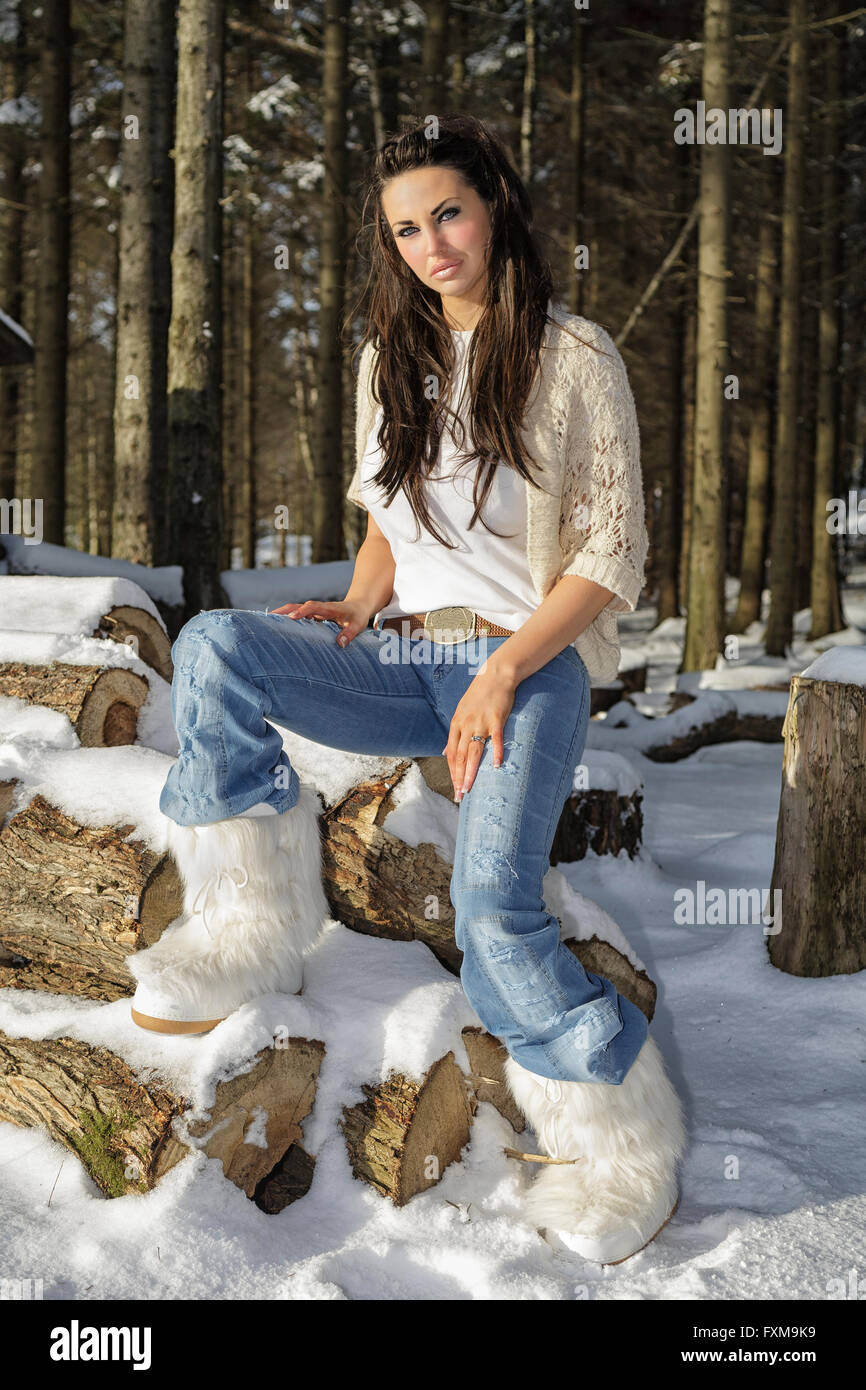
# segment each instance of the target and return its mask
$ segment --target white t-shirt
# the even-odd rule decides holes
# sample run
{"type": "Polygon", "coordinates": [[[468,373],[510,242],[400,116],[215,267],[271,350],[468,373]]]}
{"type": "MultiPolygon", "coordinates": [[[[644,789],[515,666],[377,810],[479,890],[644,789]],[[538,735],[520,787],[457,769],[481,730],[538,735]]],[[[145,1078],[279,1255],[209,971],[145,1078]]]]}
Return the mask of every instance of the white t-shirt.
{"type": "MultiPolygon", "coordinates": [[[[462,450],[457,447],[446,424],[442,433],[438,460],[427,484],[428,507],[436,528],[457,546],[447,549],[416,520],[402,488],[387,508],[383,492],[371,481],[383,461],[376,439],[382,420],[382,406],[378,407],[362,461],[360,485],[364,503],[389,543],[396,565],[391,601],[374,617],[377,626],[383,618],[455,605],[471,607],[483,617],[515,631],[536,611],[538,604],[526,556],[526,485],[524,479],[506,464],[498,466],[481,514],[499,535],[486,531],[479,517],[471,531],[468,526],[474,509],[473,484],[479,461],[461,462],[461,456],[472,447],[468,425],[462,450]]],[[[461,400],[471,331],[452,331],[456,355],[456,383],[451,405],[465,422],[465,401],[461,400]]]]}

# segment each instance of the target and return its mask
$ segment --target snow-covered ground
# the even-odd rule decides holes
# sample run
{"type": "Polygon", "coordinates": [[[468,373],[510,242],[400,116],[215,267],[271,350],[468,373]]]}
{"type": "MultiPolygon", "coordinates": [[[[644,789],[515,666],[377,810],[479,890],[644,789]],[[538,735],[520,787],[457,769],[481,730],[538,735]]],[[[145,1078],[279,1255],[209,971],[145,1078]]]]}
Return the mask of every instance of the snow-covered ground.
{"type": "MultiPolygon", "coordinates": [[[[691,1137],[678,1212],[656,1242],[622,1266],[602,1269],[548,1244],[521,1216],[521,1198],[533,1168],[502,1153],[516,1139],[508,1123],[487,1103],[478,1108],[469,1145],[438,1185],[398,1210],[351,1173],[338,1120],[343,1107],[361,1100],[360,1084],[451,1050],[466,1067],[459,1029],[477,1021],[458,984],[423,945],[367,938],[332,922],[307,966],[303,997],[261,999],[202,1039],[162,1039],[142,1034],[128,1021],[128,1003],[100,1004],[29,992],[0,991],[0,1030],[34,1036],[72,1034],[103,1043],[182,1080],[202,1104],[216,1063],[229,1067],[268,1041],[277,1026],[324,1041],[326,1049],[315,1105],[305,1124],[305,1146],[317,1159],[310,1192],[277,1216],[266,1215],[224,1178],[219,1162],[192,1153],[149,1194],[105,1200],[73,1156],[38,1132],[0,1124],[0,1228],[3,1232],[3,1277],[42,1278],[45,1298],[394,1299],[825,1299],[837,1297],[852,1268],[866,1289],[866,974],[814,980],[786,976],[769,965],[763,925],[679,925],[675,894],[697,886],[769,889],[782,764],[782,744],[743,742],[706,747],[679,763],[657,764],[640,753],[640,732],[623,726],[614,745],[603,718],[591,723],[586,762],[592,774],[644,782],[644,848],[638,859],[597,857],[559,867],[570,885],[610,914],[660,987],[653,1031],[686,1104],[691,1137]],[[627,766],[609,762],[611,746],[626,758],[627,766]]],[[[833,647],[829,677],[854,679],[866,652],[866,569],[857,569],[844,596],[849,628],[815,645],[806,642],[807,614],[800,615],[789,661],[765,659],[758,629],[741,639],[736,663],[680,681],[681,688],[730,692],[783,682],[833,647]]],[[[654,612],[642,609],[619,620],[627,657],[649,656],[651,677],[637,706],[654,715],[675,687],[683,624],[674,619],[653,630],[654,612]]],[[[28,722],[12,701],[0,709],[0,763],[20,767],[41,748],[63,762],[76,756],[61,720],[28,722]]],[[[301,772],[330,800],[357,770],[347,757],[285,736],[301,772]]],[[[437,816],[421,825],[410,803],[397,806],[388,827],[408,839],[421,833],[447,847],[457,810],[439,797],[437,816]]],[[[156,775],[172,744],[148,737],[141,755],[156,775]]],[[[165,708],[165,691],[155,691],[151,733],[165,708]]]]}

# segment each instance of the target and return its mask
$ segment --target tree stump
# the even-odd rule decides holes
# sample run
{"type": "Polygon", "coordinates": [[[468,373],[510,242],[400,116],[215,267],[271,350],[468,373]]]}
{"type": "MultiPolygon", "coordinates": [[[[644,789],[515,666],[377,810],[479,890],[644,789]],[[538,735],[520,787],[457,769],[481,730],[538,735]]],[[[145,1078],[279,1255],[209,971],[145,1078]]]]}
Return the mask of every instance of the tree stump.
{"type": "Polygon", "coordinates": [[[438,1182],[447,1166],[458,1159],[469,1138],[472,1113],[468,1084],[451,1051],[433,1065],[420,1081],[397,1072],[379,1086],[363,1086],[366,1101],[345,1109],[341,1123],[354,1176],[370,1184],[399,1207],[438,1182]]]}
{"type": "Polygon", "coordinates": [[[167,1083],[140,1078],[126,1062],[110,1050],[68,1037],[36,1040],[12,1037],[0,1032],[0,1119],[21,1126],[39,1126],[78,1157],[96,1184],[107,1198],[152,1189],[161,1177],[194,1147],[221,1161],[225,1175],[250,1196],[303,1134],[301,1126],[313,1103],[324,1046],[316,1040],[288,1038],[285,1046],[260,1051],[244,1074],[216,1084],[214,1104],[206,1116],[193,1116],[187,1100],[167,1083]],[[255,1142],[248,1142],[250,1124],[255,1124],[255,1142]]]}
{"type": "Polygon", "coordinates": [[[639,792],[629,796],[620,796],[615,790],[587,789],[570,794],[556,829],[550,855],[551,864],[580,861],[590,850],[596,854],[617,854],[624,849],[634,859],[642,844],[642,797],[639,792]]]}
{"type": "Polygon", "coordinates": [[[68,717],[83,747],[126,746],[135,742],[139,711],[148,694],[148,682],[138,674],[123,668],[88,665],[73,665],[54,662],[44,667],[22,663],[0,663],[0,695],[18,698],[33,704],[47,707],[68,717]]]}
{"type": "Polygon", "coordinates": [[[779,968],[794,975],[816,977],[852,973],[866,968],[866,690],[864,686],[793,676],[784,728],[785,738],[781,792],[771,892],[781,891],[781,930],[767,938],[771,962],[779,968]]]}
{"type": "Polygon", "coordinates": [[[174,860],[169,854],[158,855],[141,842],[125,839],[133,825],[92,827],[77,823],[37,793],[26,807],[9,819],[0,834],[0,943],[8,960],[0,966],[0,986],[49,989],[108,1001],[134,993],[134,982],[125,964],[126,955],[154,943],[182,908],[182,888],[174,860]]]}

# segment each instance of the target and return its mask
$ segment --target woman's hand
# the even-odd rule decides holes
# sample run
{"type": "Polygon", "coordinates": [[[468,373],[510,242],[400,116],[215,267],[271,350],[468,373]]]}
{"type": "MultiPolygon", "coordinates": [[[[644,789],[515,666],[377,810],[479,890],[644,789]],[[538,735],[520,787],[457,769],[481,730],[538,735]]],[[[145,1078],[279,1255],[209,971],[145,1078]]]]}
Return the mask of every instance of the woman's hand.
{"type": "Polygon", "coordinates": [[[315,618],[332,620],[340,624],[342,631],[335,641],[344,648],[360,632],[366,628],[370,615],[367,605],[357,601],[332,601],[308,600],[301,604],[288,603],[269,612],[292,618],[315,618]]]}
{"type": "Polygon", "coordinates": [[[486,661],[470,684],[456,708],[450,724],[449,740],[444,750],[455,791],[455,800],[459,802],[473,784],[485,744],[471,738],[473,734],[489,735],[492,743],[493,767],[500,767],[504,753],[504,727],[514,701],[516,683],[511,676],[496,670],[486,661]]]}

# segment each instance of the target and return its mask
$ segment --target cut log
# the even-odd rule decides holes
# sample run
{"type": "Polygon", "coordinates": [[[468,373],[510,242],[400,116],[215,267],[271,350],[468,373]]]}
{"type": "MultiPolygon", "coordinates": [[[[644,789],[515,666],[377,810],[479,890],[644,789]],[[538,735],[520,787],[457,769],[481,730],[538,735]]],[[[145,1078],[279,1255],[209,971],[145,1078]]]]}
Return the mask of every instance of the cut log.
{"type": "Polygon", "coordinates": [[[472,1108],[474,1114],[478,1103],[488,1100],[518,1133],[525,1129],[525,1119],[507,1087],[503,1063],[509,1054],[500,1041],[480,1027],[468,1026],[463,1028],[461,1034],[470,1064],[469,1078],[473,1089],[475,1104],[472,1108]]]}
{"type": "MultiPolygon", "coordinates": [[[[392,806],[391,793],[412,764],[402,760],[388,775],[361,783],[320,817],[323,833],[323,883],[333,916],[355,931],[391,939],[424,941],[448,971],[459,976],[462,956],[454,935],[454,910],[449,896],[452,867],[429,842],[413,848],[381,827],[392,806]]],[[[597,963],[602,960],[616,972],[616,988],[651,1017],[656,988],[645,972],[638,972],[627,958],[608,943],[594,939],[568,943],[586,969],[612,979],[597,963]],[[608,950],[598,952],[594,943],[608,950]]],[[[426,775],[435,776],[428,765],[426,775]]]]}
{"type": "Polygon", "coordinates": [[[619,993],[640,1009],[650,1022],[653,1018],[658,988],[645,970],[638,970],[628,959],[609,942],[594,936],[586,940],[567,939],[564,943],[577,957],[586,972],[600,976],[611,981],[619,993]]]}
{"type": "Polygon", "coordinates": [[[780,892],[780,913],[771,908],[774,918],[768,937],[770,961],[779,968],[794,975],[814,977],[853,973],[866,967],[866,687],[794,675],[784,727],[785,740],[781,793],[770,901],[780,892]]]}
{"type": "Polygon", "coordinates": [[[320,817],[323,831],[323,881],[333,915],[347,926],[365,934],[397,940],[422,940],[452,971],[459,971],[459,952],[454,941],[453,912],[449,897],[451,868],[428,842],[413,848],[380,827],[392,807],[388,796],[412,764],[403,760],[386,776],[359,784],[320,817]]]}
{"type": "Polygon", "coordinates": [[[551,864],[580,861],[590,850],[596,854],[616,854],[625,849],[630,858],[634,858],[642,844],[642,795],[619,796],[616,791],[590,788],[570,794],[558,823],[550,855],[551,864]]]}
{"type": "MultiPolygon", "coordinates": [[[[784,715],[741,712],[731,707],[716,717],[697,724],[685,733],[672,736],[661,727],[666,716],[659,716],[657,721],[660,725],[658,742],[641,742],[639,751],[651,760],[662,763],[667,763],[684,759],[702,747],[741,740],[775,743],[782,738],[784,715]]],[[[670,713],[695,701],[684,691],[672,692],[670,713]]],[[[617,728],[615,718],[610,728],[617,728]]]]}
{"type": "Polygon", "coordinates": [[[68,717],[83,747],[101,747],[127,745],[135,742],[139,711],[148,694],[148,682],[138,674],[123,668],[65,664],[54,662],[44,667],[22,663],[0,663],[0,695],[13,697],[60,712],[68,717]]]}
{"type": "Polygon", "coordinates": [[[470,1087],[451,1051],[433,1065],[420,1081],[397,1072],[379,1086],[362,1086],[367,1100],[344,1110],[341,1124],[354,1176],[370,1184],[399,1207],[405,1205],[413,1196],[437,1184],[448,1165],[457,1160],[469,1139],[472,1114],[470,1087]]]}
{"type": "Polygon", "coordinates": [[[126,1062],[110,1050],[67,1037],[35,1040],[0,1035],[0,1119],[21,1126],[38,1126],[78,1156],[95,1183],[107,1198],[149,1189],[194,1146],[221,1160],[225,1175],[250,1196],[290,1148],[302,1139],[302,1123],[313,1103],[324,1047],[319,1041],[290,1037],[284,1046],[262,1050],[244,1074],[216,1084],[214,1103],[208,1115],[191,1122],[188,1100],[166,1083],[139,1078],[126,1062]],[[255,1142],[246,1142],[251,1123],[255,1125],[255,1142]]]}
{"type": "Polygon", "coordinates": [[[145,610],[127,605],[117,605],[104,615],[92,633],[93,637],[111,639],[130,647],[138,656],[167,681],[172,682],[173,664],[171,658],[171,639],[161,623],[145,610]]]}
{"type": "Polygon", "coordinates": [[[167,680],[171,680],[171,623],[182,624],[182,603],[171,605],[147,591],[150,586],[159,594],[179,592],[181,573],[177,567],[138,567],[141,582],[118,576],[84,572],[92,562],[98,569],[101,560],[44,544],[31,547],[16,537],[9,537],[9,573],[3,584],[2,628],[13,631],[107,638],[133,646],[141,658],[167,680]],[[64,573],[72,558],[75,574],[64,573]]]}
{"type": "Polygon", "coordinates": [[[6,955],[19,958],[18,965],[0,965],[3,986],[49,988],[90,998],[115,999],[132,993],[135,985],[124,961],[128,954],[154,943],[182,908],[182,887],[173,857],[154,853],[142,842],[125,839],[133,825],[82,826],[37,793],[25,808],[8,820],[0,834],[0,942],[6,955]]]}

